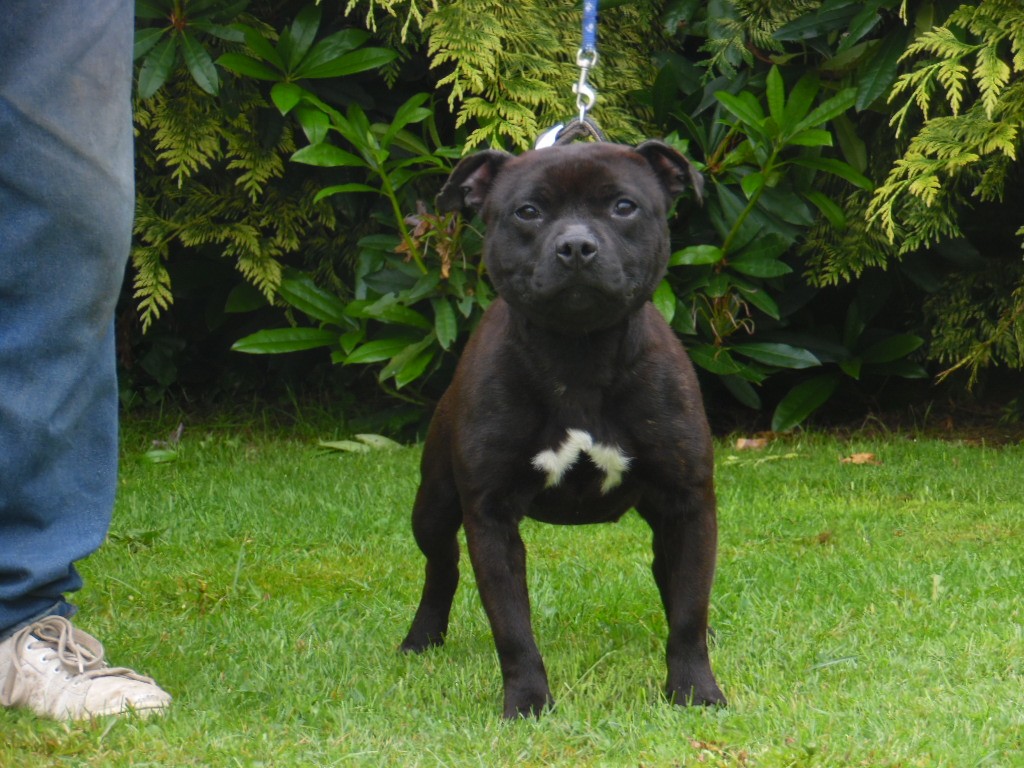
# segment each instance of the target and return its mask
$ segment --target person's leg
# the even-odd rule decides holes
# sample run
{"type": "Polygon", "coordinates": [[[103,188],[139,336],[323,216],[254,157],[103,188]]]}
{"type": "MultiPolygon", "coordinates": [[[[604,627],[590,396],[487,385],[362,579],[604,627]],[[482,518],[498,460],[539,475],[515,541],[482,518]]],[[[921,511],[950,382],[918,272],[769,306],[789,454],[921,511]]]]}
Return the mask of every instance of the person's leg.
{"type": "Polygon", "coordinates": [[[86,3],[17,1],[5,3],[0,33],[0,543],[0,637],[44,612],[71,613],[62,596],[82,586],[72,563],[95,551],[107,533],[116,488],[117,392],[112,318],[130,244],[133,203],[133,167],[130,93],[133,10],[130,0],[86,3]]]}
{"type": "MultiPolygon", "coordinates": [[[[0,704],[27,706],[54,717],[73,717],[147,707],[120,689],[112,694],[111,672],[102,661],[102,646],[61,618],[75,612],[64,596],[82,585],[74,563],[97,549],[107,534],[114,501],[117,461],[117,395],[113,317],[129,249],[134,205],[131,107],[133,0],[54,1],[7,0],[0,29],[0,704]],[[54,658],[81,675],[68,691],[56,694],[45,675],[54,673],[54,658]]],[[[149,685],[133,672],[132,685],[149,685]]]]}

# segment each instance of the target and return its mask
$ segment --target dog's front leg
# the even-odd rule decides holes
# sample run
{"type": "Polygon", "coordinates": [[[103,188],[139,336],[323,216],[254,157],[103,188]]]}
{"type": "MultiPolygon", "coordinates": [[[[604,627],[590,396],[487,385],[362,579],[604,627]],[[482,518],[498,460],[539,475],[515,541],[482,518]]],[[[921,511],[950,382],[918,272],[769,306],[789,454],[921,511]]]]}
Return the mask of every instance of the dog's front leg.
{"type": "Polygon", "coordinates": [[[709,483],[688,487],[679,493],[645,500],[637,509],[653,530],[653,574],[664,604],[668,626],[666,657],[668,670],[666,694],[670,701],[682,705],[724,705],[726,701],[711,671],[707,643],[709,602],[715,567],[717,540],[717,527],[713,486],[709,483]]]}
{"type": "Polygon", "coordinates": [[[526,576],[526,554],[516,515],[492,515],[475,508],[464,520],[468,549],[484,607],[492,629],[501,667],[504,691],[504,717],[509,718],[540,714],[552,701],[544,665],[532,631],[526,576]]]}

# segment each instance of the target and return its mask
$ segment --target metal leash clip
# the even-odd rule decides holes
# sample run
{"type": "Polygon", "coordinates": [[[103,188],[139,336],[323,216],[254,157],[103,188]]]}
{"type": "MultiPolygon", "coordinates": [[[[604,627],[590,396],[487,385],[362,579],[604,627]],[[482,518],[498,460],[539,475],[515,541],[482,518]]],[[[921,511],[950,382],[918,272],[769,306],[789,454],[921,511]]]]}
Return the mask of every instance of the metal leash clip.
{"type": "Polygon", "coordinates": [[[598,57],[597,51],[593,49],[587,50],[579,49],[576,61],[581,70],[579,80],[572,89],[577,96],[576,104],[579,110],[579,118],[581,122],[585,122],[587,112],[597,100],[597,90],[588,83],[589,71],[596,65],[598,57]]]}
{"type": "Polygon", "coordinates": [[[596,48],[598,0],[583,0],[582,46],[577,53],[576,62],[580,69],[579,81],[571,87],[576,96],[576,105],[579,111],[578,118],[574,118],[567,124],[559,124],[541,134],[535,142],[535,148],[540,149],[568,142],[584,136],[588,136],[602,142],[606,139],[597,124],[586,114],[597,101],[597,91],[588,81],[590,70],[597,64],[598,56],[596,48]]]}

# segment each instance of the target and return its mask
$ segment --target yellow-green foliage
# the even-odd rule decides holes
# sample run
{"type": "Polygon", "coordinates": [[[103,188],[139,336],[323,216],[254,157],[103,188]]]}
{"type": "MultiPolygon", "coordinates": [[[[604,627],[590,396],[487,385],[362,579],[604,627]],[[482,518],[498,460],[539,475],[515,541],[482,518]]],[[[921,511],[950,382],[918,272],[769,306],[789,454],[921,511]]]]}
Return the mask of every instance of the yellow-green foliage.
{"type": "Polygon", "coordinates": [[[135,222],[136,246],[133,250],[134,292],[144,329],[172,304],[172,285],[166,264],[175,248],[204,248],[234,262],[238,271],[270,300],[280,283],[283,257],[310,246],[316,235],[334,227],[334,214],[328,205],[311,203],[318,187],[310,182],[303,188],[283,190],[273,184],[284,175],[287,157],[296,149],[292,131],[284,122],[262,135],[257,133],[256,111],[272,114],[272,109],[255,90],[240,91],[236,110],[230,115],[196,87],[189,77],[175,78],[152,98],[135,106],[139,163],[150,172],[141,174],[135,222]]]}
{"type": "Polygon", "coordinates": [[[1001,198],[1008,164],[1017,160],[1024,120],[1024,8],[1018,0],[984,0],[976,5],[961,5],[943,25],[923,33],[908,49],[903,59],[925,56],[916,68],[898,79],[890,100],[905,99],[891,120],[898,132],[903,130],[914,106],[925,119],[903,155],[896,161],[884,183],[878,187],[868,213],[903,253],[934,243],[939,237],[960,234],[955,205],[970,195],[986,200],[1001,198]]]}
{"type": "Polygon", "coordinates": [[[924,309],[934,333],[931,354],[934,359],[951,365],[952,369],[963,368],[967,370],[973,383],[981,369],[997,364],[1018,368],[1024,367],[1024,285],[1020,285],[1020,271],[1007,265],[999,265],[990,270],[961,277],[926,302],[924,309]],[[1012,291],[1006,291],[1007,285],[1019,285],[1012,291]]]}
{"type": "MultiPolygon", "coordinates": [[[[1019,0],[983,0],[954,10],[944,25],[925,32],[907,49],[904,59],[921,58],[916,67],[898,79],[890,101],[904,100],[891,119],[897,131],[905,131],[915,107],[923,120],[903,154],[892,167],[884,183],[878,187],[867,213],[901,253],[906,253],[961,234],[962,210],[970,200],[1001,201],[1010,171],[1019,163],[1024,123],[1024,7],[1019,0]]],[[[935,358],[967,367],[973,379],[979,369],[995,363],[1024,367],[1024,273],[1019,260],[1012,260],[994,280],[992,274],[960,279],[949,285],[929,304],[935,338],[932,348],[935,358]]],[[[1024,224],[1024,211],[1016,211],[1017,224],[1024,224]]],[[[1016,233],[1024,237],[1024,226],[1016,233]]]]}
{"type": "Polygon", "coordinates": [[[754,64],[753,48],[780,54],[784,49],[782,44],[772,36],[779,28],[803,15],[818,9],[822,5],[821,0],[733,0],[716,4],[710,2],[708,10],[709,35],[704,50],[711,55],[705,64],[709,69],[734,74],[740,64],[748,66],[754,64]]]}
{"type": "Polygon", "coordinates": [[[810,229],[798,250],[806,265],[804,276],[811,284],[819,286],[835,285],[856,280],[866,270],[872,268],[885,268],[893,254],[893,248],[877,227],[870,224],[864,214],[869,201],[869,194],[861,190],[856,190],[848,195],[843,202],[843,209],[846,216],[846,226],[839,228],[833,226],[826,220],[819,221],[810,229]]]}
{"type": "MultiPolygon", "coordinates": [[[[349,11],[363,13],[375,25],[384,17],[390,16],[401,36],[424,34],[431,65],[441,73],[440,88],[457,115],[458,125],[471,128],[466,146],[501,145],[524,149],[543,131],[578,114],[571,87],[580,75],[575,60],[580,41],[580,3],[576,0],[455,0],[429,3],[418,0],[352,0],[349,11]]],[[[644,112],[631,98],[634,91],[652,84],[655,72],[652,56],[662,38],[659,2],[640,0],[601,13],[599,27],[599,61],[590,78],[600,94],[592,115],[616,141],[635,141],[647,133],[644,112]]]]}

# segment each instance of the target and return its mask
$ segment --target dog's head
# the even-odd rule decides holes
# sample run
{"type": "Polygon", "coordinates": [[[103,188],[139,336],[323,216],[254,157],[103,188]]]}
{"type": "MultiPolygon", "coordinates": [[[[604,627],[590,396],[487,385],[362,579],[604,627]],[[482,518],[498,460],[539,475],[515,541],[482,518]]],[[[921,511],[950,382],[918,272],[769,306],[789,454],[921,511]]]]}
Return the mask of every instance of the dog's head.
{"type": "Polygon", "coordinates": [[[574,144],[530,151],[518,156],[486,150],[461,160],[437,198],[442,210],[478,210],[488,228],[483,257],[492,280],[505,302],[537,324],[573,336],[614,325],[649,300],[665,272],[670,251],[666,215],[675,197],[691,187],[699,201],[704,182],[686,158],[663,142],[647,141],[635,148],[607,143],[574,144]]]}

